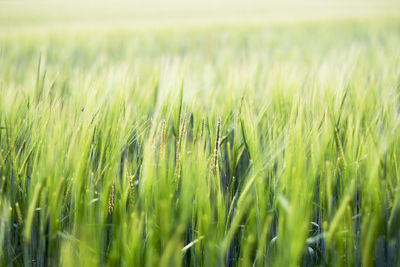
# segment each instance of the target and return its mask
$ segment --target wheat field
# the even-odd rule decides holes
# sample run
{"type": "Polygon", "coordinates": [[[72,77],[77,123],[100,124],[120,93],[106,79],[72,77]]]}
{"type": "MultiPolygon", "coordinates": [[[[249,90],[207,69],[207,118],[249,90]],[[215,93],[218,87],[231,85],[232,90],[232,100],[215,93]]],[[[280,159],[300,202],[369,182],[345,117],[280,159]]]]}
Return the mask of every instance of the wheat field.
{"type": "Polygon", "coordinates": [[[59,2],[1,1],[0,9],[0,266],[399,266],[400,262],[400,3],[385,1],[308,3],[289,1],[266,4],[256,1],[247,4],[242,2],[157,4],[151,1],[144,4],[93,2],[69,4],[59,2]]]}

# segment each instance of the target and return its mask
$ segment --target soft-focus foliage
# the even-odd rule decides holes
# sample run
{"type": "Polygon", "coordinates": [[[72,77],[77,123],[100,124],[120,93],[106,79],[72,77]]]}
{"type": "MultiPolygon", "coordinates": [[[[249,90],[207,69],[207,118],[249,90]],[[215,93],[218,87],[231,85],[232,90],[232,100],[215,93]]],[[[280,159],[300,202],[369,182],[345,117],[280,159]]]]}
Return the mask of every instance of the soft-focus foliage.
{"type": "Polygon", "coordinates": [[[385,264],[393,266],[399,262],[400,197],[399,192],[400,166],[400,20],[376,19],[273,25],[200,27],[173,29],[40,32],[36,34],[22,32],[0,37],[0,262],[5,265],[94,266],[98,265],[149,266],[233,266],[280,266],[315,265],[344,266],[385,264]]]}

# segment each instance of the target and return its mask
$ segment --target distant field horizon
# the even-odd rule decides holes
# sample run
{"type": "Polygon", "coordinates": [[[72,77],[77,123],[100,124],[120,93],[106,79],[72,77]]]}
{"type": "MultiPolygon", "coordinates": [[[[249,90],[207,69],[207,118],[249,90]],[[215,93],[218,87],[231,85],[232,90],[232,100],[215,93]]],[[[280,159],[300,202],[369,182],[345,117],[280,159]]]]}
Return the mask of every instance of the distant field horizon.
{"type": "Polygon", "coordinates": [[[156,25],[161,26],[165,23],[174,25],[187,22],[195,24],[226,23],[259,23],[309,20],[350,19],[377,17],[385,17],[392,18],[400,15],[400,5],[398,1],[390,0],[379,1],[375,0],[365,1],[354,0],[350,1],[317,1],[313,0],[303,1],[286,0],[282,1],[262,1],[254,0],[246,1],[242,0],[230,1],[183,1],[179,0],[167,1],[157,1],[153,0],[144,2],[134,1],[73,1],[69,2],[61,1],[33,1],[25,0],[19,1],[1,0],[0,5],[0,26],[18,27],[26,23],[35,26],[48,23],[53,23],[57,25],[70,24],[91,24],[95,23],[112,24],[122,24],[156,25]]]}

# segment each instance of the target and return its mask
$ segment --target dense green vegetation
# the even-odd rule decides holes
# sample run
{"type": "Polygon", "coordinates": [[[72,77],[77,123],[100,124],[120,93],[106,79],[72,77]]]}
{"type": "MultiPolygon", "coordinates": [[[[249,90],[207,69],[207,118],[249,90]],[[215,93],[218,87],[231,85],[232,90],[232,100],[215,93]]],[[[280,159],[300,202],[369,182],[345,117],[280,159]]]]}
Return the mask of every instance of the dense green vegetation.
{"type": "Polygon", "coordinates": [[[379,265],[394,266],[399,263],[400,219],[400,127],[400,21],[396,19],[365,19],[289,24],[190,27],[137,30],[122,29],[57,31],[53,30],[23,31],[0,35],[0,261],[2,265],[125,266],[222,266],[298,266],[366,266],[379,265]]]}

